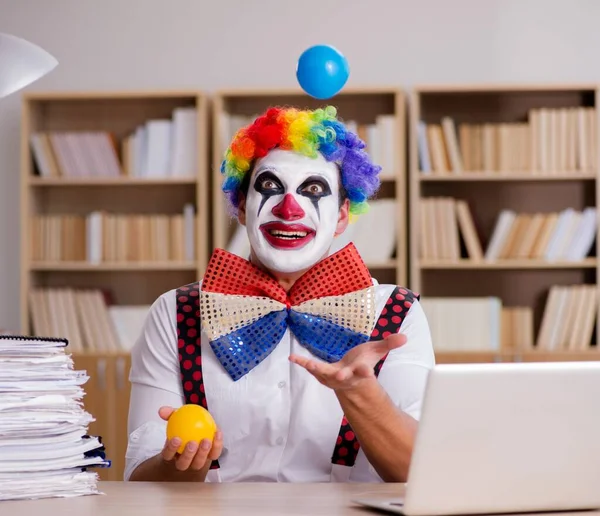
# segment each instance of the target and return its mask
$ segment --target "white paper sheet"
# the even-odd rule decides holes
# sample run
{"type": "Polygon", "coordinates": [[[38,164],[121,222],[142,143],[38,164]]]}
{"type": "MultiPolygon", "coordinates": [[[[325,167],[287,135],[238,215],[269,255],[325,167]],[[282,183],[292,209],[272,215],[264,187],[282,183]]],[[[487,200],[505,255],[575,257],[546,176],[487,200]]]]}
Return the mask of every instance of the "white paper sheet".
{"type": "Polygon", "coordinates": [[[96,472],[84,468],[106,465],[105,459],[93,451],[103,447],[98,438],[88,435],[88,426],[95,418],[85,410],[82,400],[85,393],[83,386],[88,380],[87,372],[75,370],[71,357],[65,353],[65,342],[57,340],[29,339],[0,336],[0,500],[79,496],[98,493],[96,472]]]}

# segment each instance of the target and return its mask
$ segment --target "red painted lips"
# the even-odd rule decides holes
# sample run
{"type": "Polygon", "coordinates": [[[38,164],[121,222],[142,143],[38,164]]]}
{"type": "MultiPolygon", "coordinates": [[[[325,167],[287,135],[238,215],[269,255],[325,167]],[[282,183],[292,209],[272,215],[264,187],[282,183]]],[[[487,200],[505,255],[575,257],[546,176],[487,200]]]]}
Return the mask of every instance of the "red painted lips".
{"type": "Polygon", "coordinates": [[[315,231],[301,224],[285,224],[281,222],[271,222],[262,225],[260,229],[270,245],[278,249],[297,249],[303,247],[315,237],[315,231]]]}

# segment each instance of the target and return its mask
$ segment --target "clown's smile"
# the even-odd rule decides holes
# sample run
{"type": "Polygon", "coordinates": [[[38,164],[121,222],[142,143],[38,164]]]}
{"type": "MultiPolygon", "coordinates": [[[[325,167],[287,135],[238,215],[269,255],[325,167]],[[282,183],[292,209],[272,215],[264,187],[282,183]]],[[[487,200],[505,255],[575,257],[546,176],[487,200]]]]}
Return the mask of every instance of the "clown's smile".
{"type": "Polygon", "coordinates": [[[315,237],[315,231],[301,224],[287,224],[280,222],[271,222],[262,225],[260,228],[265,238],[271,246],[281,249],[298,249],[303,247],[315,237]]]}

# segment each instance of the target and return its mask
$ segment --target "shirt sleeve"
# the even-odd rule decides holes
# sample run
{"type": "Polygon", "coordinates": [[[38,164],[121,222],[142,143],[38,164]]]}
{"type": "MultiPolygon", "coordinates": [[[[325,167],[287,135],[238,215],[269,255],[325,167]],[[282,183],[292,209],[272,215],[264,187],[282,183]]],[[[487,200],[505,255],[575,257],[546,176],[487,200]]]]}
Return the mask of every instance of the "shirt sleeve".
{"type": "Polygon", "coordinates": [[[171,406],[177,408],[185,403],[180,379],[177,346],[175,291],[170,291],[158,298],[152,306],[146,319],[139,337],[132,350],[130,375],[131,389],[128,422],[128,441],[124,479],[128,480],[138,465],[160,452],[164,446],[166,438],[166,422],[159,417],[158,411],[161,406],[171,406]]]}
{"type": "Polygon", "coordinates": [[[390,352],[380,372],[379,379],[382,384],[396,405],[403,411],[418,420],[420,417],[423,399],[429,372],[435,364],[435,359],[429,325],[421,304],[415,299],[401,326],[399,331],[407,337],[407,342],[401,347],[390,352]]]}

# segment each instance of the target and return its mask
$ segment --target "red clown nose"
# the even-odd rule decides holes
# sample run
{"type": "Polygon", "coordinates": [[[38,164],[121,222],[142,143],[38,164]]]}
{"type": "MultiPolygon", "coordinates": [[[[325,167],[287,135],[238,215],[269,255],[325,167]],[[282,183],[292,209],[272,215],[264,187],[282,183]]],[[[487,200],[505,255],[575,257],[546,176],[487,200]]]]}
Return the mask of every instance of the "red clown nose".
{"type": "Polygon", "coordinates": [[[284,220],[299,220],[305,216],[305,212],[292,195],[288,193],[284,196],[283,200],[272,209],[272,214],[284,220]]]}

